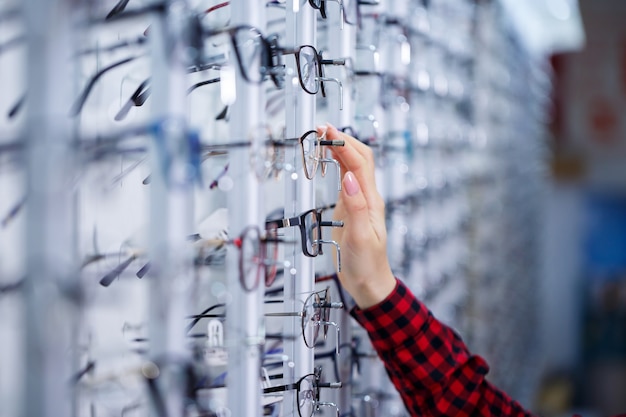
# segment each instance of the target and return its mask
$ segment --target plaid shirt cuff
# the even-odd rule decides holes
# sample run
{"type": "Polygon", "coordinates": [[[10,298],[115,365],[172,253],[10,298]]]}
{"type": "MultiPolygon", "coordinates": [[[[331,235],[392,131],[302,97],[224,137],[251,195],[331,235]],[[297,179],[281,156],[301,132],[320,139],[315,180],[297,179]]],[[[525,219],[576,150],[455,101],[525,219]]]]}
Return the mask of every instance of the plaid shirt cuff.
{"type": "Polygon", "coordinates": [[[450,328],[437,320],[401,281],[397,280],[395,290],[379,304],[364,310],[355,307],[350,313],[367,331],[374,347],[381,358],[390,377],[412,416],[424,416],[468,417],[473,415],[527,417],[531,415],[505,393],[490,384],[484,378],[489,369],[486,362],[479,356],[471,355],[461,338],[450,328]]]}
{"type": "Polygon", "coordinates": [[[427,308],[419,301],[401,281],[397,279],[395,288],[387,298],[375,306],[362,310],[357,306],[351,310],[351,314],[368,333],[376,348],[384,350],[393,349],[403,344],[407,338],[414,338],[423,331],[431,314],[427,308]]]}

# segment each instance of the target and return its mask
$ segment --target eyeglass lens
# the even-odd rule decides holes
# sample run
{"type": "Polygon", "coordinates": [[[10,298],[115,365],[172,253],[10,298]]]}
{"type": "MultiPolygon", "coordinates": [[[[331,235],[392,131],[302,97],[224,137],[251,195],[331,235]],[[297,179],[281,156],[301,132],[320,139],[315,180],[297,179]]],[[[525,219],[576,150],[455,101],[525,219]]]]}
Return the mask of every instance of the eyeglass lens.
{"type": "Polygon", "coordinates": [[[308,179],[312,179],[315,175],[315,174],[319,160],[319,151],[317,144],[317,133],[314,131],[310,131],[302,137],[301,142],[302,149],[303,155],[303,162],[305,171],[305,175],[308,179]]]}
{"type": "Polygon", "coordinates": [[[315,390],[315,376],[311,374],[301,379],[299,387],[297,392],[298,410],[300,417],[311,417],[314,411],[316,399],[315,390]]]}
{"type": "Polygon", "coordinates": [[[317,256],[319,253],[320,244],[319,242],[321,238],[321,226],[319,222],[319,217],[317,211],[311,211],[304,215],[304,217],[305,241],[306,252],[311,256],[317,256]]]}
{"type": "Polygon", "coordinates": [[[309,296],[303,308],[302,321],[302,328],[304,341],[307,347],[312,348],[314,347],[319,335],[319,326],[322,313],[321,311],[320,298],[319,293],[315,293],[309,296]]]}
{"type": "Polygon", "coordinates": [[[239,264],[241,285],[246,291],[251,291],[257,287],[260,279],[260,275],[264,265],[264,259],[260,237],[260,233],[257,228],[251,227],[244,230],[241,236],[239,264]]]}
{"type": "Polygon", "coordinates": [[[316,94],[319,90],[320,86],[319,71],[319,66],[317,52],[315,48],[308,45],[300,47],[297,57],[298,70],[302,87],[308,94],[316,94]]]}
{"type": "Polygon", "coordinates": [[[240,27],[231,35],[240,64],[242,73],[247,80],[254,83],[260,83],[263,79],[262,69],[263,63],[261,59],[263,50],[262,43],[262,36],[259,31],[252,27],[240,27]]]}

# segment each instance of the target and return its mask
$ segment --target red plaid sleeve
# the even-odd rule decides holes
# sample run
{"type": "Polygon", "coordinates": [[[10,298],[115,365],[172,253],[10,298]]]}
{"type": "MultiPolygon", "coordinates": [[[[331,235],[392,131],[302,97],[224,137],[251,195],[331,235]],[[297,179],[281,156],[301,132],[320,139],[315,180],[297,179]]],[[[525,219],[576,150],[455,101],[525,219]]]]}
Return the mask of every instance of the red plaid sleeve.
{"type": "Polygon", "coordinates": [[[487,381],[485,377],[489,369],[487,363],[479,356],[471,355],[463,341],[452,329],[438,321],[422,303],[418,301],[406,286],[398,280],[394,291],[381,303],[365,310],[353,309],[351,314],[368,332],[374,347],[385,364],[386,370],[412,416],[532,416],[522,406],[487,381]]]}

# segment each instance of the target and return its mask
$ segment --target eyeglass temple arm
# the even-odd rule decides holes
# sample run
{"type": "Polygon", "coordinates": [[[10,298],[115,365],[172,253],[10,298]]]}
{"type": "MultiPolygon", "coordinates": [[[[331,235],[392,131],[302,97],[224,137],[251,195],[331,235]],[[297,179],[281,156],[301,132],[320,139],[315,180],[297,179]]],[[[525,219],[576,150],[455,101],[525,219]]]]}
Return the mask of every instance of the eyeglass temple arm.
{"type": "MultiPolygon", "coordinates": [[[[331,407],[336,409],[336,415],[339,416],[340,414],[338,406],[335,403],[331,402],[316,402],[315,406],[318,411],[320,407],[331,407]]],[[[341,388],[339,387],[328,387],[331,388],[341,388]]]]}
{"type": "Polygon", "coordinates": [[[121,0],[109,11],[110,12],[106,15],[105,20],[109,20],[116,15],[117,15],[124,11],[129,1],[130,0],[121,0]]]}
{"type": "Polygon", "coordinates": [[[321,227],[342,227],[344,226],[344,222],[342,221],[321,221],[320,224],[321,227]]]}
{"type": "Polygon", "coordinates": [[[328,1],[333,1],[339,4],[340,12],[340,29],[343,30],[344,28],[344,9],[343,0],[325,0],[328,1]]]}
{"type": "Polygon", "coordinates": [[[294,390],[298,389],[298,384],[294,383],[291,384],[281,385],[264,388],[263,391],[264,394],[270,393],[281,392],[290,390],[294,390]]]}
{"type": "Polygon", "coordinates": [[[339,109],[343,111],[343,87],[341,82],[339,79],[330,77],[325,77],[319,76],[321,77],[318,77],[321,82],[326,81],[333,82],[337,84],[339,89],[339,100],[340,104],[339,109]]]}
{"type": "MultiPolygon", "coordinates": [[[[123,120],[127,115],[133,105],[139,107],[143,105],[150,95],[151,91],[149,86],[150,78],[148,78],[141,83],[125,104],[118,112],[113,119],[119,121],[123,120]]],[[[199,82],[193,85],[187,89],[187,96],[196,89],[202,86],[212,84],[220,81],[219,77],[199,82]]]]}
{"type": "Polygon", "coordinates": [[[336,241],[330,240],[318,240],[313,243],[326,244],[331,244],[335,246],[336,248],[336,254],[337,266],[338,272],[341,272],[341,263],[340,246],[336,241]]]}
{"type": "MultiPolygon", "coordinates": [[[[335,351],[338,356],[340,353],[340,329],[339,325],[335,322],[329,321],[320,321],[319,324],[322,325],[332,326],[335,327],[336,331],[336,342],[335,351]]],[[[329,308],[343,308],[343,303],[331,303],[331,305],[334,304],[340,304],[340,306],[338,307],[332,307],[332,306],[329,308]]],[[[329,306],[324,306],[327,307],[329,306]]]]}
{"type": "Polygon", "coordinates": [[[96,73],[88,82],[72,107],[70,111],[70,116],[77,116],[82,109],[89,95],[95,84],[104,74],[113,69],[120,66],[135,60],[138,56],[131,56],[116,62],[105,67],[96,73]]]}
{"type": "Polygon", "coordinates": [[[301,222],[299,215],[294,217],[281,219],[271,220],[266,221],[265,226],[266,224],[266,230],[268,229],[277,228],[275,229],[282,228],[300,226],[301,222]]]}
{"type": "MultiPolygon", "coordinates": [[[[321,221],[320,224],[321,227],[343,227],[344,225],[343,221],[321,221]]],[[[321,247],[320,246],[319,254],[323,254],[323,251],[321,247]]]]}
{"type": "Polygon", "coordinates": [[[300,317],[304,316],[302,312],[276,312],[274,313],[267,313],[263,314],[267,317],[267,316],[272,317],[300,317]]]}
{"type": "Polygon", "coordinates": [[[120,121],[124,119],[128,114],[130,110],[133,106],[137,107],[143,105],[147,99],[149,95],[150,87],[149,89],[150,77],[141,82],[141,83],[127,100],[114,117],[114,121],[120,121]]]}
{"type": "Polygon", "coordinates": [[[345,141],[343,140],[318,140],[320,141],[316,142],[316,146],[345,146],[345,141]]]}
{"type": "Polygon", "coordinates": [[[121,273],[125,271],[132,262],[137,258],[137,254],[132,253],[127,259],[101,278],[99,282],[101,286],[108,287],[112,283],[114,279],[118,277],[121,273]]]}
{"type": "Polygon", "coordinates": [[[343,383],[341,382],[327,382],[323,383],[319,382],[317,384],[319,388],[327,388],[338,389],[343,387],[343,383]]]}
{"type": "Polygon", "coordinates": [[[332,158],[323,158],[319,160],[321,161],[319,162],[327,163],[331,163],[336,166],[337,171],[338,187],[338,191],[342,191],[342,184],[341,169],[340,165],[338,161],[332,158]]]}

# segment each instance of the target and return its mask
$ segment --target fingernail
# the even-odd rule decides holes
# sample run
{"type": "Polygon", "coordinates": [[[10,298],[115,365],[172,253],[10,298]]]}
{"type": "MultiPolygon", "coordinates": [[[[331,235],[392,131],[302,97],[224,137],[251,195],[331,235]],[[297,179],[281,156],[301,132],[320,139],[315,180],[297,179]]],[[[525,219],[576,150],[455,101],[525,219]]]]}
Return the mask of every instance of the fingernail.
{"type": "Polygon", "coordinates": [[[360,188],[359,184],[354,175],[352,172],[347,172],[344,177],[343,184],[345,189],[348,196],[353,196],[357,194],[360,190],[360,188]]]}

